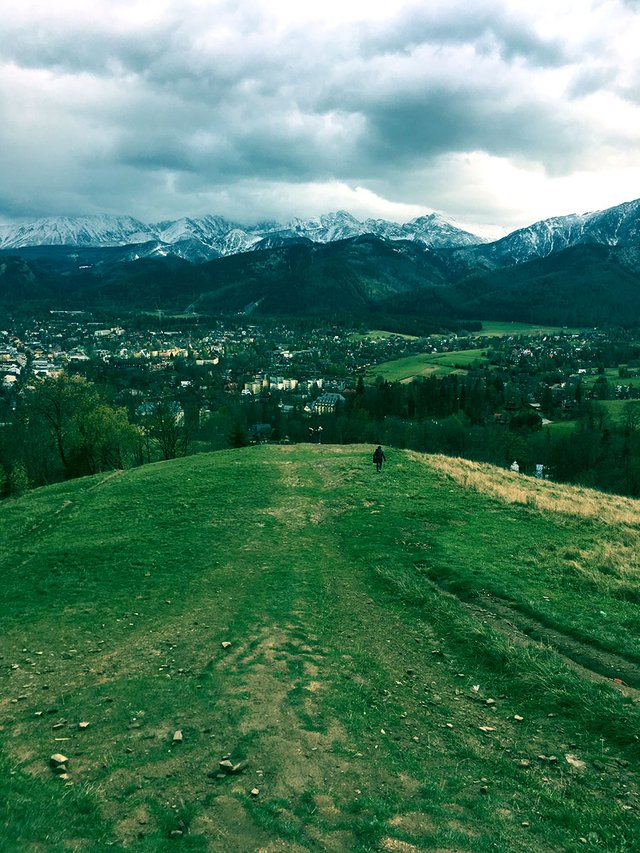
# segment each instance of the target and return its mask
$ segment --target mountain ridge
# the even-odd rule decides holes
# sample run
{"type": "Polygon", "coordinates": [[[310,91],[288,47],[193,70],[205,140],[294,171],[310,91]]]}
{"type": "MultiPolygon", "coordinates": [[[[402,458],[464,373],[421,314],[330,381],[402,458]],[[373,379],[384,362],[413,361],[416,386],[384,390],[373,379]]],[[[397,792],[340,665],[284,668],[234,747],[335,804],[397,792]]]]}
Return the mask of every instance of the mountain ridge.
{"type": "Polygon", "coordinates": [[[591,244],[601,244],[613,246],[625,246],[640,243],[640,198],[608,209],[582,214],[573,214],[541,220],[525,228],[519,229],[498,240],[478,248],[475,254],[488,260],[497,260],[501,265],[524,262],[537,257],[545,257],[576,245],[591,244]]]}
{"type": "Polygon", "coordinates": [[[486,264],[489,268],[521,263],[539,257],[545,257],[575,245],[599,243],[614,246],[634,245],[640,241],[640,198],[603,210],[546,218],[492,241],[466,231],[435,212],[428,213],[401,224],[382,219],[369,218],[360,220],[343,210],[304,219],[294,218],[287,223],[264,222],[253,225],[243,225],[216,214],[147,223],[133,217],[95,214],[77,217],[49,217],[22,220],[12,225],[0,225],[0,250],[55,246],[75,246],[79,248],[139,247],[138,256],[161,256],[173,254],[196,263],[243,252],[307,241],[325,243],[367,235],[395,241],[409,240],[426,249],[455,250],[459,256],[469,256],[474,264],[486,264]]]}
{"type": "Polygon", "coordinates": [[[323,244],[301,239],[255,252],[240,253],[195,264],[173,255],[131,253],[139,247],[86,248],[50,247],[45,258],[39,248],[17,250],[14,254],[0,251],[0,302],[7,307],[42,304],[57,308],[148,310],[150,306],[200,313],[247,313],[249,305],[257,315],[319,315],[369,321],[375,316],[411,318],[444,327],[451,321],[490,318],[561,325],[599,325],[603,322],[627,326],[640,315],[640,246],[579,244],[546,256],[505,266],[458,255],[461,250],[424,250],[413,241],[394,241],[365,235],[323,244]]]}
{"type": "Polygon", "coordinates": [[[179,255],[189,260],[202,260],[248,251],[279,241],[307,239],[319,244],[367,234],[397,240],[413,240],[426,247],[465,247],[484,243],[483,239],[462,229],[435,213],[422,216],[401,225],[381,219],[358,220],[345,210],[306,219],[294,219],[284,224],[271,222],[248,226],[237,223],[220,216],[187,217],[147,224],[128,216],[93,215],[77,217],[50,217],[23,221],[11,226],[0,226],[0,249],[19,249],[36,246],[60,245],[97,248],[130,245],[157,245],[153,252],[179,255]]]}
{"type": "MultiPolygon", "coordinates": [[[[259,314],[319,314],[361,317],[381,312],[387,316],[409,316],[437,323],[447,319],[476,319],[480,317],[573,325],[596,325],[602,322],[630,325],[640,312],[640,199],[604,211],[543,220],[492,243],[450,244],[468,237],[434,213],[412,220],[410,233],[403,238],[403,226],[381,220],[359,221],[344,211],[309,220],[294,220],[285,227],[263,222],[253,234],[219,216],[161,222],[152,236],[144,232],[145,225],[132,217],[55,220],[49,232],[59,244],[0,249],[0,297],[5,306],[44,301],[48,304],[89,307],[101,304],[116,308],[144,308],[160,302],[168,309],[243,313],[248,305],[259,314]],[[76,232],[78,245],[64,244],[76,232]],[[371,234],[374,227],[385,234],[371,234]],[[145,242],[127,242],[134,237],[145,242]]],[[[17,243],[42,238],[43,230],[29,232],[25,225],[14,234],[17,243]]]]}

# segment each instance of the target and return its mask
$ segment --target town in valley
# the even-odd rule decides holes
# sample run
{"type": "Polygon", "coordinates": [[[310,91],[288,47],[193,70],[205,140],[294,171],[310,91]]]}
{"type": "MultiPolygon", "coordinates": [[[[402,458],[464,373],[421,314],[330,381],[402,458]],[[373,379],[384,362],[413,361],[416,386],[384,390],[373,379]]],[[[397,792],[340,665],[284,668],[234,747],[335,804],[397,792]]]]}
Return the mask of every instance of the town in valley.
{"type": "Polygon", "coordinates": [[[97,393],[101,402],[121,413],[136,430],[138,446],[121,455],[122,464],[137,464],[191,453],[264,442],[376,443],[478,458],[507,466],[517,458],[521,471],[568,479],[584,473],[584,462],[589,464],[588,476],[596,485],[604,462],[589,458],[573,467],[562,448],[568,437],[599,434],[597,446],[612,447],[619,432],[624,471],[615,487],[633,494],[636,487],[631,444],[640,421],[640,338],[628,330],[539,327],[505,322],[476,323],[479,328],[419,336],[368,329],[354,324],[294,319],[261,319],[240,315],[221,316],[175,315],[159,311],[107,317],[84,311],[48,310],[33,316],[5,316],[0,333],[0,435],[5,495],[12,492],[12,470],[18,470],[20,483],[42,484],[65,474],[58,466],[36,464],[24,447],[36,414],[39,391],[62,377],[82,377],[97,393]]]}

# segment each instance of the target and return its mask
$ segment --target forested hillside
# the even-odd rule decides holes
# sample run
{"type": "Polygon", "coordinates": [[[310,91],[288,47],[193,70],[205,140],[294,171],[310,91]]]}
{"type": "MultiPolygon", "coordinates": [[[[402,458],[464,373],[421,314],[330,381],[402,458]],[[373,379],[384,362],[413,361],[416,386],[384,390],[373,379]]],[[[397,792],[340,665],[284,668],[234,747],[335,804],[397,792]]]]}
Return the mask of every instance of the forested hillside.
{"type": "Polygon", "coordinates": [[[237,254],[204,263],[191,263],[175,256],[136,257],[130,249],[80,249],[73,252],[56,246],[22,250],[23,256],[0,252],[0,301],[7,307],[41,305],[59,308],[166,309],[204,313],[245,313],[260,316],[313,316],[337,318],[412,317],[451,329],[462,321],[489,316],[504,320],[572,325],[596,325],[605,320],[612,325],[628,325],[640,310],[640,259],[637,246],[577,245],[541,258],[505,266],[471,249],[427,249],[419,244],[367,235],[324,244],[294,242],[263,250],[237,254]]]}

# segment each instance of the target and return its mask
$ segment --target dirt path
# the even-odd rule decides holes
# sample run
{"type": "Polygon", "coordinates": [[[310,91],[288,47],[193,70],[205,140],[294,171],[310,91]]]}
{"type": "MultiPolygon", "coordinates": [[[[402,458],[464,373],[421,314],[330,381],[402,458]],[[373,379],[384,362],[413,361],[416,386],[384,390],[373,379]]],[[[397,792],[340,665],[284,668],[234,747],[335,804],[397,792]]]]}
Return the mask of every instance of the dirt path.
{"type": "MultiPolygon", "coordinates": [[[[426,838],[436,830],[433,820],[415,801],[430,765],[433,774],[441,772],[440,750],[444,748],[451,714],[440,707],[439,691],[454,692],[454,666],[425,652],[425,644],[438,644],[427,622],[415,622],[371,596],[360,573],[345,559],[331,522],[335,508],[329,509],[331,481],[336,471],[294,468],[285,460],[278,465],[284,487],[280,504],[266,509],[264,515],[277,524],[279,551],[295,566],[294,593],[278,619],[266,621],[258,600],[252,632],[234,644],[215,664],[212,672],[218,703],[225,708],[225,716],[236,721],[234,737],[238,747],[231,760],[248,759],[249,767],[243,776],[222,780],[209,796],[208,812],[191,827],[195,831],[233,824],[233,835],[216,834],[219,853],[242,850],[305,850],[348,851],[362,848],[355,816],[379,799],[402,803],[386,819],[378,849],[420,851],[432,848],[409,844],[401,835],[426,838]],[[268,842],[257,817],[262,799],[278,803],[272,829],[290,833],[285,847],[268,842]],[[327,501],[308,496],[309,483],[321,481],[327,486],[327,501]],[[254,801],[246,793],[252,785],[260,791],[254,801]]],[[[477,833],[478,819],[461,808],[443,819],[443,825],[467,840],[477,833]]],[[[461,708],[469,728],[487,722],[482,708],[461,708]]]]}
{"type": "Polygon", "coordinates": [[[485,593],[477,598],[477,603],[465,603],[466,607],[481,619],[490,619],[493,626],[504,632],[529,638],[551,647],[579,672],[586,677],[604,682],[619,689],[622,693],[640,700],[640,666],[620,656],[591,646],[556,629],[550,627],[494,596],[485,593]]]}
{"type": "Polygon", "coordinates": [[[550,626],[519,610],[511,603],[486,592],[476,595],[472,601],[465,601],[429,578],[428,583],[438,590],[439,594],[451,596],[482,622],[489,622],[496,629],[521,643],[533,641],[551,648],[563,658],[565,662],[583,677],[604,683],[615,688],[623,694],[640,701],[640,666],[624,657],[595,647],[550,626]]]}

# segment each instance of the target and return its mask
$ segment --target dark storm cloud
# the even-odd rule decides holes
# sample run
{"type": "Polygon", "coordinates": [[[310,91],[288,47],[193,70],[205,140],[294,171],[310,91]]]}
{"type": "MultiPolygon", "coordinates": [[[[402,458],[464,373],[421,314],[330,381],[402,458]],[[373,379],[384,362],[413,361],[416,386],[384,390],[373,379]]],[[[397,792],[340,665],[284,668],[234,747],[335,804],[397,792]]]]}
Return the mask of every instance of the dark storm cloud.
{"type": "Polygon", "coordinates": [[[430,92],[419,98],[405,99],[375,105],[368,113],[368,122],[371,133],[371,147],[375,146],[376,159],[380,161],[393,157],[409,164],[422,162],[428,154],[439,155],[444,153],[483,150],[501,157],[522,157],[528,155],[544,161],[549,171],[563,171],[583,148],[584,141],[575,126],[564,122],[562,116],[548,110],[544,104],[536,103],[505,105],[496,100],[471,93],[452,99],[447,90],[430,92]]]}
{"type": "Polygon", "coordinates": [[[147,186],[145,205],[165,203],[164,216],[179,212],[175,187],[188,187],[193,197],[233,193],[234,184],[307,184],[338,181],[375,188],[384,198],[393,199],[397,187],[412,185],[411,174],[426,174],[445,156],[474,152],[540,165],[550,174],[563,174],[584,165],[603,141],[611,142],[615,132],[595,126],[577,107],[583,97],[633,85],[619,80],[612,53],[595,62],[593,56],[606,42],[606,31],[590,32],[586,41],[559,34],[551,25],[553,10],[541,26],[534,12],[507,0],[400,5],[383,19],[305,21],[299,15],[277,17],[279,5],[251,2],[138,4],[96,1],[90,10],[72,0],[64,0],[52,11],[40,0],[28,0],[26,9],[7,14],[0,56],[8,86],[0,107],[4,112],[2,193],[5,215],[48,203],[96,206],[102,204],[125,211],[141,210],[140,188],[147,186]],[[583,60],[580,46],[588,42],[592,55],[583,60]],[[56,162],[55,176],[45,165],[56,162]]]}

